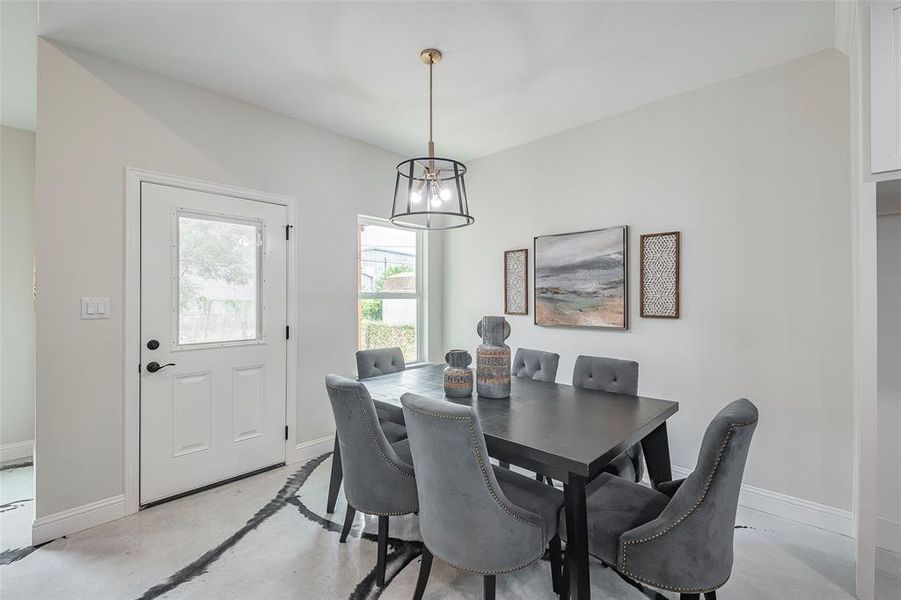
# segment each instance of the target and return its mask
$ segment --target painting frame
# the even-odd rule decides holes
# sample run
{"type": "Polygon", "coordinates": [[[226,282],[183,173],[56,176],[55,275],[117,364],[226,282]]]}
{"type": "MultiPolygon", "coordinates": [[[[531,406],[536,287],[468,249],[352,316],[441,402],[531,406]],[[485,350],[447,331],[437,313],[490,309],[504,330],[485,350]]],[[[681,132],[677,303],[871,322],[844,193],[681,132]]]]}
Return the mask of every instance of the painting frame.
{"type": "Polygon", "coordinates": [[[679,319],[681,310],[681,231],[668,231],[658,233],[644,234],[640,235],[640,279],[639,288],[640,292],[639,305],[640,316],[644,318],[665,319],[679,319]],[[669,315],[647,313],[645,305],[646,287],[646,240],[657,237],[674,237],[674,243],[674,313],[669,315]]]}
{"type": "Polygon", "coordinates": [[[508,250],[504,252],[504,314],[521,316],[529,314],[529,273],[528,248],[522,248],[520,249],[508,250]],[[510,285],[509,279],[510,275],[510,256],[516,254],[523,254],[523,272],[521,285],[524,305],[522,312],[511,310],[508,292],[510,285]]]}
{"type": "Polygon", "coordinates": [[[630,329],[630,315],[629,286],[630,282],[629,269],[629,251],[630,229],[628,225],[615,226],[555,234],[535,236],[533,240],[533,300],[534,304],[533,321],[535,325],[546,327],[559,327],[583,329],[601,329],[625,331],[630,329]],[[620,237],[622,260],[622,267],[621,271],[622,279],[622,324],[611,325],[601,324],[588,324],[549,322],[542,322],[539,315],[539,302],[541,297],[539,293],[539,273],[541,257],[539,250],[539,240],[547,238],[561,238],[591,234],[600,234],[615,231],[619,231],[620,237]]]}

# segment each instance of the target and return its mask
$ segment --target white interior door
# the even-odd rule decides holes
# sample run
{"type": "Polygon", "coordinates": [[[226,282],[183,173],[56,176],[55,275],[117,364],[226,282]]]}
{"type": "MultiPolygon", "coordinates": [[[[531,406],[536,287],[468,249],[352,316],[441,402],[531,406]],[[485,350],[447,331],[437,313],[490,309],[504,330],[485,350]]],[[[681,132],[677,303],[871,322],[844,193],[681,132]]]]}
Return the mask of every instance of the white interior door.
{"type": "Polygon", "coordinates": [[[141,186],[141,284],[140,503],[146,504],[285,461],[286,402],[287,246],[285,231],[287,212],[286,206],[144,182],[141,186]]]}

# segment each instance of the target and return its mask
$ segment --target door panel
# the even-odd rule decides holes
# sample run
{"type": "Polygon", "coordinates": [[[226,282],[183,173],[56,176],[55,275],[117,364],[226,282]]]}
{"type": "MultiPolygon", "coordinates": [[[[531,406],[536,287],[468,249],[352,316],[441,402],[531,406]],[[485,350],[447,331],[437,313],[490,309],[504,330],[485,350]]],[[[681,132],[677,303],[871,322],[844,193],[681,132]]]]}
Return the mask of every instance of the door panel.
{"type": "Polygon", "coordinates": [[[265,394],[264,390],[265,382],[265,369],[263,365],[233,369],[233,441],[237,442],[261,436],[264,428],[265,394]]]}
{"type": "Polygon", "coordinates": [[[173,458],[208,449],[210,442],[211,410],[211,373],[173,376],[173,458]]]}
{"type": "Polygon", "coordinates": [[[285,206],[155,184],[141,183],[141,504],[149,503],[285,461],[284,430],[285,426],[287,289],[287,243],[283,236],[288,213],[285,206]],[[155,338],[160,346],[151,350],[146,343],[155,338]],[[154,361],[162,368],[153,372],[146,367],[154,361]]]}

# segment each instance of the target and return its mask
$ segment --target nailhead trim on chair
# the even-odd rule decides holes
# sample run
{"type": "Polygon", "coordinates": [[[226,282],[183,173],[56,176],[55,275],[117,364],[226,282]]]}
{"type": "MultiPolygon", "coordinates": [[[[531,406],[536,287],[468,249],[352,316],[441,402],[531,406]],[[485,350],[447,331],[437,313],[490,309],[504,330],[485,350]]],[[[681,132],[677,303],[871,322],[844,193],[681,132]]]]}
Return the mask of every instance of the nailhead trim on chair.
{"type": "Polygon", "coordinates": [[[480,571],[458,565],[431,551],[434,556],[436,556],[449,565],[459,570],[480,575],[493,575],[511,573],[522,569],[529,566],[542,558],[545,553],[545,548],[542,548],[540,553],[534,558],[518,566],[507,569],[480,571]]]}
{"type": "Polygon", "coordinates": [[[349,501],[347,505],[352,507],[355,511],[366,514],[370,515],[381,516],[403,516],[416,513],[418,512],[418,508],[409,510],[402,512],[385,512],[373,511],[365,509],[362,509],[352,505],[349,501]]]}
{"type": "MultiPolygon", "coordinates": [[[[417,414],[424,416],[449,420],[466,421],[469,429],[471,438],[473,442],[472,449],[480,467],[484,481],[489,492],[497,504],[508,514],[515,519],[533,527],[540,528],[543,541],[546,534],[543,522],[539,524],[527,520],[517,515],[507,506],[502,502],[491,487],[483,462],[477,450],[477,440],[472,418],[468,416],[456,416],[446,415],[424,411],[405,406],[405,409],[417,414]]],[[[458,569],[473,573],[490,575],[514,572],[532,564],[544,556],[545,547],[542,547],[538,556],[518,566],[502,570],[478,571],[457,565],[438,555],[446,563],[458,569]]]]}
{"type": "Polygon", "coordinates": [[[726,583],[730,577],[713,587],[701,589],[697,588],[685,588],[663,585],[643,578],[628,571],[626,567],[626,556],[627,546],[651,541],[664,535],[673,529],[686,519],[699,507],[706,497],[720,463],[726,447],[733,433],[737,428],[749,426],[758,422],[756,420],[748,423],[735,423],[731,424],[719,451],[713,468],[705,483],[704,488],[699,498],[690,508],[687,512],[675,520],[668,526],[659,532],[646,538],[622,542],[622,551],[621,572],[631,578],[662,589],[673,591],[691,593],[703,593],[717,589],[726,583]]]}

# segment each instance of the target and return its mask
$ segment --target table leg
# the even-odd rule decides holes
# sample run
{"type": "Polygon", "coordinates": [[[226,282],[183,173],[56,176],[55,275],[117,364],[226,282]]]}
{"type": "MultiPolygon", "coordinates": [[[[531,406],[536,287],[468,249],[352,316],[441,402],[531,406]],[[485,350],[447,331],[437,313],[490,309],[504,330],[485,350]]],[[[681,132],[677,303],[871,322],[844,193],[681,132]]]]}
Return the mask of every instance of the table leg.
{"type": "Polygon", "coordinates": [[[655,489],[661,483],[672,480],[672,475],[666,421],[660,425],[641,441],[649,476],[650,482],[655,489]]]}
{"type": "Polygon", "coordinates": [[[569,597],[575,600],[590,600],[589,558],[588,549],[586,478],[575,474],[570,474],[568,481],[564,486],[565,509],[567,534],[566,557],[569,580],[569,597]]]}
{"type": "Polygon", "coordinates": [[[330,481],[326,511],[328,513],[333,513],[336,505],[338,494],[343,476],[343,472],[341,464],[339,441],[336,432],[332,462],[330,481]]]}

